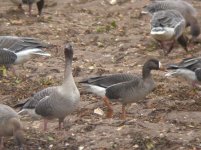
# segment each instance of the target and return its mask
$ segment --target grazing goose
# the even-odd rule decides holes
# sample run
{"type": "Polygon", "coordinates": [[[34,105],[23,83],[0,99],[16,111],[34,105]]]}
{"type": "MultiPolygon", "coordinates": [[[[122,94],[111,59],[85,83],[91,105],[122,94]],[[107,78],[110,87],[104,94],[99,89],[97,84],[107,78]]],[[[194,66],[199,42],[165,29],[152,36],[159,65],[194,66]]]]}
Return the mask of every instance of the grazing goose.
{"type": "Polygon", "coordinates": [[[185,20],[181,14],[181,13],[175,10],[167,10],[163,11],[155,12],[152,17],[151,22],[151,33],[150,33],[153,37],[155,39],[159,42],[162,47],[164,51],[164,54],[167,55],[170,53],[173,48],[175,41],[179,41],[177,42],[182,45],[182,46],[187,52],[187,39],[183,34],[186,24],[185,20]],[[165,49],[165,46],[166,42],[170,42],[170,45],[168,49],[165,49]]]}
{"type": "Polygon", "coordinates": [[[41,48],[47,48],[48,46],[47,44],[43,43],[37,39],[33,38],[25,37],[5,36],[0,36],[0,65],[7,65],[18,64],[23,63],[29,60],[34,57],[41,56],[51,56],[50,54],[42,50],[41,48]]]}
{"type": "Polygon", "coordinates": [[[191,58],[183,59],[180,63],[171,65],[170,65],[166,68],[174,71],[172,71],[167,73],[165,76],[169,77],[170,76],[180,76],[184,78],[189,81],[191,81],[193,87],[195,87],[197,83],[201,83],[201,57],[196,57],[198,58],[193,57],[195,58],[191,58]]]}
{"type": "Polygon", "coordinates": [[[38,11],[38,15],[41,15],[42,14],[42,10],[44,6],[44,0],[11,0],[11,2],[12,2],[17,5],[18,5],[18,8],[22,10],[22,4],[25,4],[29,5],[29,15],[31,15],[32,8],[32,4],[35,3],[37,4],[38,11]]]}
{"type": "Polygon", "coordinates": [[[24,143],[24,139],[22,126],[17,113],[10,107],[6,105],[0,104],[0,132],[1,144],[1,148],[3,148],[3,137],[8,136],[14,136],[15,139],[18,145],[22,148],[22,144],[24,143]]]}
{"type": "Polygon", "coordinates": [[[110,100],[112,103],[116,101],[122,103],[122,114],[121,119],[125,119],[126,115],[125,108],[128,103],[138,102],[143,100],[154,88],[155,87],[153,79],[152,80],[151,70],[157,70],[162,69],[162,65],[161,64],[158,60],[154,59],[149,59],[144,65],[142,71],[142,77],[135,76],[124,74],[111,75],[93,78],[90,78],[86,80],[81,81],[80,83],[84,84],[84,87],[87,87],[87,90],[96,94],[102,96],[105,104],[108,108],[107,117],[112,117],[113,113],[113,110],[110,104],[110,100]],[[99,92],[96,91],[101,91],[99,92]]]}
{"type": "Polygon", "coordinates": [[[200,27],[198,21],[196,17],[197,17],[197,13],[195,9],[192,5],[185,1],[181,0],[166,0],[162,1],[156,1],[152,2],[143,8],[145,8],[145,11],[147,11],[151,14],[153,15],[156,12],[163,10],[176,10],[180,12],[183,16],[185,19],[187,28],[189,25],[191,29],[192,40],[199,36],[200,32],[200,27]]]}
{"type": "Polygon", "coordinates": [[[62,85],[60,86],[53,87],[43,90],[38,93],[35,94],[34,97],[29,99],[24,105],[22,109],[23,110],[29,109],[30,108],[34,109],[35,107],[35,113],[38,115],[42,116],[44,119],[44,130],[47,130],[47,122],[49,119],[58,118],[59,120],[59,129],[61,129],[61,124],[66,116],[71,113],[77,108],[80,98],[80,94],[75,84],[72,74],[72,67],[73,51],[72,47],[69,43],[65,48],[64,52],[65,56],[65,67],[64,80],[62,85]],[[37,97],[37,99],[34,98],[37,97]]]}

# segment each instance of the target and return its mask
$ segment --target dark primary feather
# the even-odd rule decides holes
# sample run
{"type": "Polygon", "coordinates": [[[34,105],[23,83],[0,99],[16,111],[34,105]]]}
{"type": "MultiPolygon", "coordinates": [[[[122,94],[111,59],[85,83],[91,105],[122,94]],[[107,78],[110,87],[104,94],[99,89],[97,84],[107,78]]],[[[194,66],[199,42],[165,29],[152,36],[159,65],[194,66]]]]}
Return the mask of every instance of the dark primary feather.
{"type": "Polygon", "coordinates": [[[79,83],[83,83],[95,85],[106,88],[114,84],[116,84],[122,82],[129,81],[135,78],[135,76],[130,74],[111,74],[113,75],[108,75],[93,77],[79,82],[79,83]]]}
{"type": "Polygon", "coordinates": [[[176,64],[169,65],[167,68],[168,69],[175,69],[184,68],[194,71],[198,68],[201,68],[201,57],[196,57],[198,58],[194,57],[193,58],[189,58],[183,59],[180,63],[176,64]]]}
{"type": "Polygon", "coordinates": [[[47,48],[48,46],[48,44],[43,43],[38,39],[26,37],[22,37],[8,36],[0,36],[0,48],[5,48],[15,52],[18,52],[28,48],[47,48]]]}
{"type": "Polygon", "coordinates": [[[16,54],[11,51],[0,48],[0,66],[1,64],[6,65],[13,64],[17,58],[16,54]]]}

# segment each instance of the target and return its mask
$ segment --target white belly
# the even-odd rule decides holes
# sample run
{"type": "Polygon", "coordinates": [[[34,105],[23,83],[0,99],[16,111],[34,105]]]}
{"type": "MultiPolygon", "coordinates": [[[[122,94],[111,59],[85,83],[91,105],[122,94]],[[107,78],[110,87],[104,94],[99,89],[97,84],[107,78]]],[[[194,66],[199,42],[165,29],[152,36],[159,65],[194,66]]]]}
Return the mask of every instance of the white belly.
{"type": "Polygon", "coordinates": [[[150,34],[153,35],[151,36],[157,40],[161,41],[165,41],[172,40],[172,39],[174,36],[175,35],[174,28],[170,28],[166,27],[165,28],[159,27],[154,28],[152,29],[150,34]]]}

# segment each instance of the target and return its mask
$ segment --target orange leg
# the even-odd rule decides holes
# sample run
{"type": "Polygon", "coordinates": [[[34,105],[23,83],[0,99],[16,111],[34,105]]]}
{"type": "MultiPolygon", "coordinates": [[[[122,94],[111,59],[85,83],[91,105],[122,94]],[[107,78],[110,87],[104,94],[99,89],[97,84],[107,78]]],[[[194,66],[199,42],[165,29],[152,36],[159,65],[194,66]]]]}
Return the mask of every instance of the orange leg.
{"type": "Polygon", "coordinates": [[[103,100],[108,109],[106,117],[108,118],[112,118],[113,114],[113,110],[109,101],[107,97],[104,97],[103,100]]]}
{"type": "Polygon", "coordinates": [[[126,104],[122,104],[122,112],[121,119],[125,120],[126,118],[126,109],[125,111],[126,104]]]}

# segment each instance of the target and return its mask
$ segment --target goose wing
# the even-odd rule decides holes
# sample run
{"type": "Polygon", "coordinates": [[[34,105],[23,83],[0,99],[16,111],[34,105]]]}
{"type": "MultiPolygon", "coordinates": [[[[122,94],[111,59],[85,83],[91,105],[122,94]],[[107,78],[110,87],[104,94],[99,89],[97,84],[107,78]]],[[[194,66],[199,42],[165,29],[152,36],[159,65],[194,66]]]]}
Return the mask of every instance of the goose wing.
{"type": "Polygon", "coordinates": [[[22,109],[32,109],[36,107],[39,102],[40,101],[47,96],[48,96],[58,87],[54,86],[56,87],[49,87],[38,92],[33,95],[33,96],[29,98],[24,102],[20,103],[14,106],[17,107],[22,107],[22,109]]]}
{"type": "Polygon", "coordinates": [[[136,77],[134,78],[130,81],[120,83],[116,84],[115,84],[111,86],[106,89],[106,92],[105,96],[110,99],[114,99],[122,101],[127,97],[132,97],[133,94],[137,94],[136,92],[138,88],[140,88],[142,81],[143,83],[142,78],[136,77]]]}
{"type": "Polygon", "coordinates": [[[135,78],[136,77],[130,74],[113,74],[111,75],[107,75],[94,77],[83,80],[78,83],[80,83],[89,84],[99,86],[105,88],[106,88],[112,85],[122,82],[129,81],[135,78]]]}
{"type": "Polygon", "coordinates": [[[172,64],[167,67],[167,69],[179,69],[184,68],[188,69],[192,71],[194,71],[198,68],[201,68],[201,57],[194,57],[190,58],[187,58],[182,60],[180,63],[176,64],[172,64]]]}
{"type": "Polygon", "coordinates": [[[44,43],[42,43],[39,39],[27,37],[23,37],[7,36],[0,36],[0,48],[5,48],[15,52],[17,52],[21,51],[25,49],[32,48],[44,48],[48,47],[48,45],[44,43]]]}

